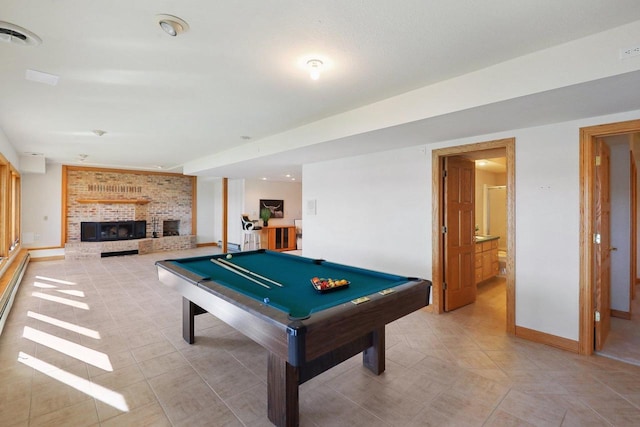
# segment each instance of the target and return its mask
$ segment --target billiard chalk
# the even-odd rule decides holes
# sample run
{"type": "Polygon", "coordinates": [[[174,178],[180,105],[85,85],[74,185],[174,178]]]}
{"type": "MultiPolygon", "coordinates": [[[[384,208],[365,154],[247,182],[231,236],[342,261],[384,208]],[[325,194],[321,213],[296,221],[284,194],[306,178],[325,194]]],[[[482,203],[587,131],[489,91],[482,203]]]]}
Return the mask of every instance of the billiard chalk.
{"type": "Polygon", "coordinates": [[[226,257],[226,259],[231,259],[232,257],[232,255],[231,254],[227,254],[226,257]]]}
{"type": "Polygon", "coordinates": [[[265,304],[268,304],[270,301],[268,297],[265,297],[263,301],[265,304]]]}

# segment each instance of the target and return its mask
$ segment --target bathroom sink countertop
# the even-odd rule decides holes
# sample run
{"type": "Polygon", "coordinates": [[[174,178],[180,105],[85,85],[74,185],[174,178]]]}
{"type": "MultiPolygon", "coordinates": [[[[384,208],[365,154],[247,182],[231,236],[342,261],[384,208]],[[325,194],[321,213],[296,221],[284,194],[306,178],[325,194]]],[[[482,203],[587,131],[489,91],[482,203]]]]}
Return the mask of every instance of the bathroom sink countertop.
{"type": "Polygon", "coordinates": [[[499,236],[483,235],[478,235],[474,236],[476,244],[477,243],[479,243],[488,241],[495,240],[499,239],[499,236]]]}

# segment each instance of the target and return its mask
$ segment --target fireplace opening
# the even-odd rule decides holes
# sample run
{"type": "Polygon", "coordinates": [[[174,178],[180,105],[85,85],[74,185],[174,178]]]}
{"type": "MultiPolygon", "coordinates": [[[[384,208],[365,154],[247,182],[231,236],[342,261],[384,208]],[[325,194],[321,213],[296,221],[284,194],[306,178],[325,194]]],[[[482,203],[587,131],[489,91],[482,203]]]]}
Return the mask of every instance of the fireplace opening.
{"type": "Polygon", "coordinates": [[[179,230],[180,226],[180,220],[164,220],[163,223],[163,236],[179,236],[180,234],[179,230]]]}
{"type": "Polygon", "coordinates": [[[86,242],[124,240],[138,239],[146,237],[146,221],[120,221],[116,222],[81,222],[81,241],[86,242]]]}

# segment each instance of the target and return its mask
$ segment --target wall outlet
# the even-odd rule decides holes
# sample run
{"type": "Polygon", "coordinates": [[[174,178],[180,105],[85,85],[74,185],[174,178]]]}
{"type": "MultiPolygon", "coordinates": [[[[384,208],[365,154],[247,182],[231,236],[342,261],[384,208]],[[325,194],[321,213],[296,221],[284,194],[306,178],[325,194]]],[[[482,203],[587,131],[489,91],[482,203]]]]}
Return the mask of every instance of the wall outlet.
{"type": "Polygon", "coordinates": [[[640,45],[638,45],[633,47],[625,48],[620,49],[620,59],[624,59],[640,55],[640,45]]]}

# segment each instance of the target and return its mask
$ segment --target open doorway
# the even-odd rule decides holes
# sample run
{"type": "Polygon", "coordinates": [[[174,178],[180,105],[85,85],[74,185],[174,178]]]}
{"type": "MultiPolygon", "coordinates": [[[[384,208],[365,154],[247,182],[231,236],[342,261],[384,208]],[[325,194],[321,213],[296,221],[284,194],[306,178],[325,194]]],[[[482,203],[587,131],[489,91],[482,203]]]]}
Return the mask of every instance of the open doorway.
{"type": "MultiPolygon", "coordinates": [[[[640,120],[636,120],[590,127],[581,129],[580,151],[581,157],[581,203],[580,316],[580,354],[591,354],[595,351],[604,351],[603,356],[608,353],[619,359],[627,359],[624,352],[640,345],[640,334],[634,333],[640,323],[637,311],[633,309],[636,283],[637,247],[637,179],[632,152],[634,139],[639,145],[640,120]],[[626,168],[627,176],[616,184],[610,184],[613,228],[607,236],[602,235],[599,227],[602,209],[598,189],[602,185],[598,172],[602,161],[598,152],[599,145],[604,143],[613,153],[613,162],[611,166],[615,174],[626,168]],[[622,273],[626,277],[618,278],[613,275],[603,278],[607,272],[601,268],[600,262],[612,254],[612,271],[616,260],[624,259],[623,268],[615,266],[615,273],[622,273]],[[627,216],[628,225],[622,230],[618,230],[624,221],[616,216],[616,209],[627,216]],[[607,339],[609,331],[614,331],[616,349],[610,335],[607,339]],[[622,159],[615,162],[616,152],[622,153],[622,159]],[[627,187],[623,189],[620,183],[625,181],[627,187]],[[621,306],[620,297],[627,299],[621,306]]],[[[636,358],[640,361],[640,352],[628,353],[631,359],[636,358]]]]}
{"type": "Polygon", "coordinates": [[[462,156],[470,158],[480,158],[505,157],[506,161],[505,183],[506,191],[506,217],[505,256],[503,262],[504,276],[506,280],[506,331],[515,335],[515,190],[515,138],[504,139],[435,150],[432,153],[433,180],[432,193],[433,213],[432,222],[433,255],[432,262],[433,268],[432,287],[434,312],[442,314],[445,310],[446,291],[444,287],[445,246],[443,235],[445,205],[444,190],[441,184],[443,175],[445,159],[455,156],[462,156]]]}

